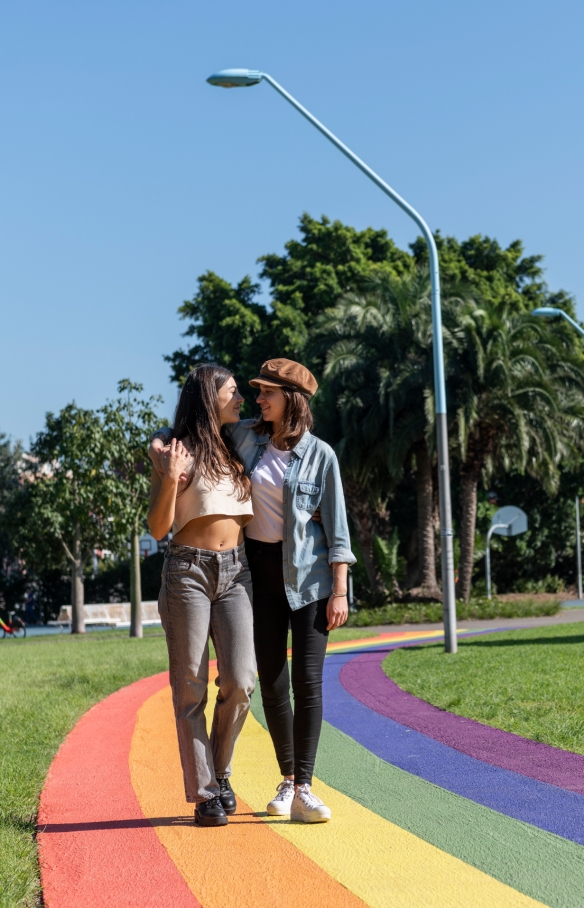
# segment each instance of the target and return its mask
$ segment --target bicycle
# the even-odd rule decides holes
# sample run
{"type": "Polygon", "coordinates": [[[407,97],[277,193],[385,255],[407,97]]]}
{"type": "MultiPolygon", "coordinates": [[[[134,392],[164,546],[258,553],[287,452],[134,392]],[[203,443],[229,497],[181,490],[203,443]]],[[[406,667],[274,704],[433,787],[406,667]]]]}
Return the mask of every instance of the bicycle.
{"type": "Polygon", "coordinates": [[[26,626],[23,620],[12,611],[9,615],[7,624],[1,617],[0,620],[0,628],[2,631],[2,637],[12,636],[16,638],[22,638],[26,637],[26,626]]]}

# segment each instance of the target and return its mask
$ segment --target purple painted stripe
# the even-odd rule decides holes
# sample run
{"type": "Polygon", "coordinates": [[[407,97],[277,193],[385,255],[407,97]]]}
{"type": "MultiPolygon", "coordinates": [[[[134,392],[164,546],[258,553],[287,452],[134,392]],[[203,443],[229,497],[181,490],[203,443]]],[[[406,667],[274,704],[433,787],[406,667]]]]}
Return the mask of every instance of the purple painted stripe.
{"type": "Polygon", "coordinates": [[[389,650],[363,653],[344,665],[340,674],[341,685],[355,698],[376,712],[463,753],[490,764],[567,790],[584,794],[584,756],[521,737],[445,711],[433,706],[402,689],[384,674],[381,665],[389,650]]]}

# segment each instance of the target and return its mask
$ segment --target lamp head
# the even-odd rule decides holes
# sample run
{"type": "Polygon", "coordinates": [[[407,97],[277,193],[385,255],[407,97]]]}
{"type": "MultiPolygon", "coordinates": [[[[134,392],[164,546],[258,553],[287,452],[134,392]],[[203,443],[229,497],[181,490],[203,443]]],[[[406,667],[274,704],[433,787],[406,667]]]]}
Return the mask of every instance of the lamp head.
{"type": "Polygon", "coordinates": [[[531,314],[535,316],[548,318],[553,317],[559,316],[563,314],[562,310],[552,307],[540,307],[532,310],[531,314]]]}
{"type": "Polygon", "coordinates": [[[262,72],[245,69],[227,69],[211,75],[206,81],[212,85],[226,88],[241,87],[247,87],[258,84],[262,79],[263,75],[262,72]]]}

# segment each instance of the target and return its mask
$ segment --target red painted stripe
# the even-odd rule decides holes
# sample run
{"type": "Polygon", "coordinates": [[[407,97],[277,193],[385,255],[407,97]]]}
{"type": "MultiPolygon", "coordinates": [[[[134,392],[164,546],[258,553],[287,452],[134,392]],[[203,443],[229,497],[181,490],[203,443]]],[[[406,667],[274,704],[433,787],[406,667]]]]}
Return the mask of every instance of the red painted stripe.
{"type": "MultiPolygon", "coordinates": [[[[42,793],[38,821],[38,845],[45,908],[162,908],[201,908],[159,840],[153,827],[156,823],[172,822],[174,818],[145,818],[131,783],[128,760],[137,711],[145,701],[168,683],[168,673],[162,673],[126,687],[99,703],[83,716],[60,748],[50,770],[42,793]]],[[[160,768],[160,784],[164,786],[164,767],[160,768]]]]}

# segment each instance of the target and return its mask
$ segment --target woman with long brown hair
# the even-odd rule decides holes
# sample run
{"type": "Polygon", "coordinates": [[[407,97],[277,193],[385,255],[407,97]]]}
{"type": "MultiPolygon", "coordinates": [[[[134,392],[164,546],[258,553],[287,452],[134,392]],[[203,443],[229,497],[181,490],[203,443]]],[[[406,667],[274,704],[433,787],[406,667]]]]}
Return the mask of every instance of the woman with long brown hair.
{"type": "Polygon", "coordinates": [[[229,781],[234,745],[245,720],[255,683],[251,581],[243,540],[243,527],[253,518],[250,481],[225,429],[238,421],[242,399],[232,374],[222,367],[205,364],[193,370],[183,386],[175,416],[170,445],[165,448],[152,471],[150,508],[147,520],[152,534],[159,540],[172,530],[163,570],[159,609],[167,641],[171,682],[186,800],[195,803],[195,822],[205,826],[225,825],[237,806],[229,781]],[[210,738],[207,733],[205,711],[207,700],[210,635],[215,647],[219,672],[219,685],[210,738]]]}
{"type": "MultiPolygon", "coordinates": [[[[246,549],[253,582],[254,639],[264,711],[283,779],[274,798],[268,803],[267,812],[302,822],[322,822],[330,819],[331,811],[310,789],[322,722],[322,673],[329,631],[345,623],[347,616],[347,568],[356,560],[351,551],[342,484],[337,458],[330,447],[312,434],[313,421],[309,400],[318,388],[313,375],[301,364],[285,359],[272,359],[262,365],[259,376],[249,383],[260,390],[256,400],[262,412],[259,419],[234,422],[226,429],[251,479],[254,519],[245,527],[246,549]],[[287,649],[288,630],[292,632],[292,682],[294,709],[291,704],[287,649]],[[319,508],[321,521],[312,519],[319,508]]],[[[153,439],[150,455],[156,464],[167,438],[166,430],[159,431],[164,440],[153,439]]]]}

